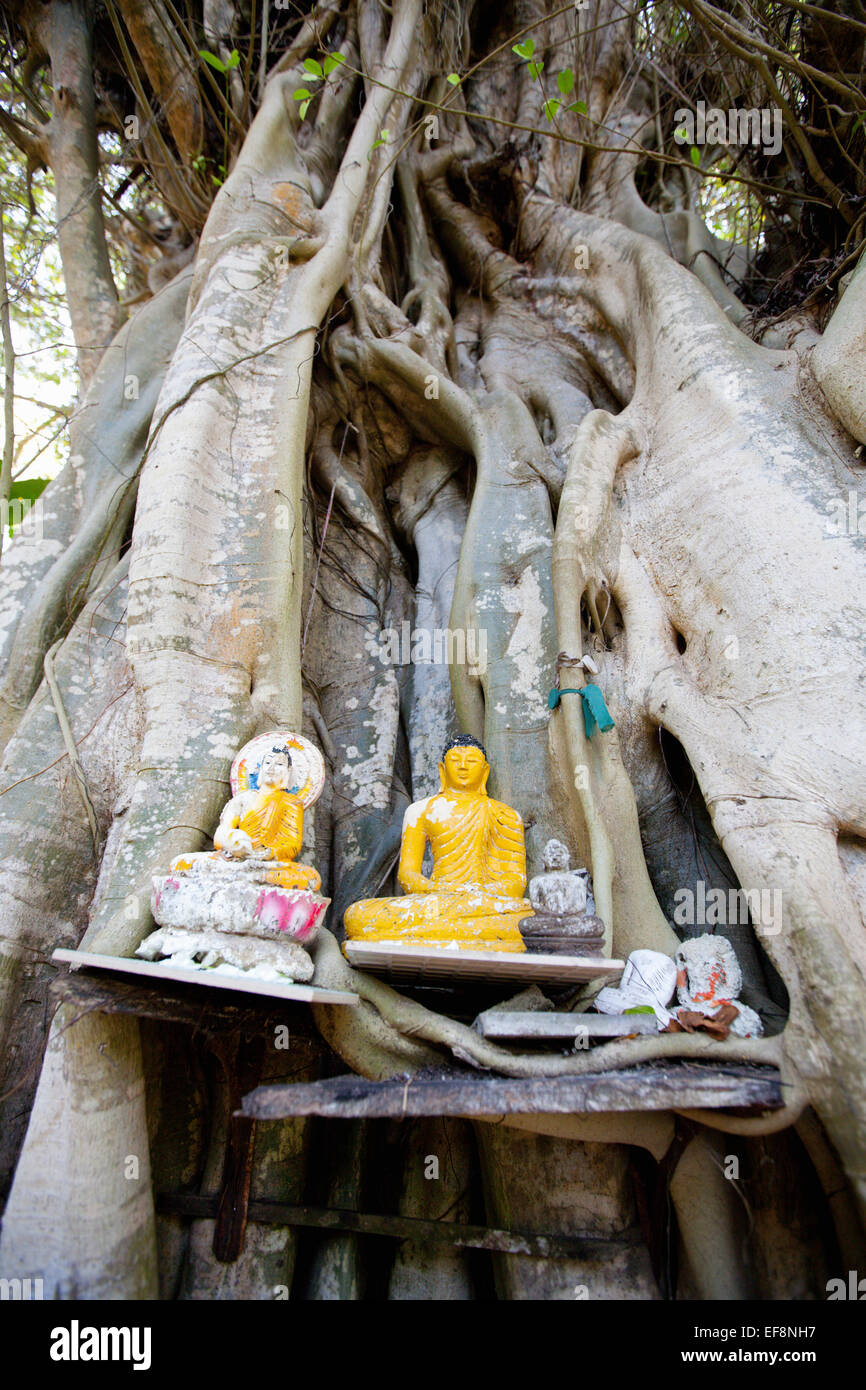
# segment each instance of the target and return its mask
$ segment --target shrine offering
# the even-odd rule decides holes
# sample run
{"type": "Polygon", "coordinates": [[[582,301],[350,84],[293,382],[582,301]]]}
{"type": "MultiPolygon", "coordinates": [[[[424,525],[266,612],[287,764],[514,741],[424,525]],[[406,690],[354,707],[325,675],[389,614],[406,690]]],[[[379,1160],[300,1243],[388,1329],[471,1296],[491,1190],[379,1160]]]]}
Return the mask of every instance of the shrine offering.
{"type": "Polygon", "coordinates": [[[761,1037],[764,1025],[756,1011],[738,999],[742,984],[742,971],[730,941],[724,937],[712,934],[706,934],[682,942],[676,953],[678,1007],[673,1014],[680,1024],[694,1023],[693,1014],[713,1020],[724,1006],[734,1005],[734,1015],[730,1018],[728,1009],[723,1018],[731,1033],[740,1037],[761,1037]]]}
{"type": "Polygon", "coordinates": [[[677,980],[677,968],[673,960],[664,953],[648,949],[640,949],[630,952],[618,987],[604,987],[595,998],[595,1005],[599,1012],[612,1015],[623,1015],[631,1009],[651,1009],[655,1015],[659,1029],[665,1028],[670,1021],[671,1016],[666,1007],[672,998],[677,980]]]}

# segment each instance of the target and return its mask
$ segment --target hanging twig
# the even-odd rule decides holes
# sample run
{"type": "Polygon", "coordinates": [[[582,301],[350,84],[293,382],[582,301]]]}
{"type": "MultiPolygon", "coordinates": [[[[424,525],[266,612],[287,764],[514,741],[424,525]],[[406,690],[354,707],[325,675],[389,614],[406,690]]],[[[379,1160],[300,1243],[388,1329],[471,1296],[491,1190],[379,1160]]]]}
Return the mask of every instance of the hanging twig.
{"type": "Polygon", "coordinates": [[[262,102],[267,76],[268,34],[269,12],[269,0],[263,0],[261,20],[261,34],[260,57],[258,76],[258,102],[262,102]]]}
{"type": "Polygon", "coordinates": [[[4,441],[2,465],[0,469],[0,507],[2,511],[0,518],[0,553],[9,514],[9,500],[14,452],[14,352],[12,340],[3,225],[4,206],[0,203],[0,297],[0,328],[2,335],[4,362],[4,441]]]}
{"type": "MultiPolygon", "coordinates": [[[[322,535],[318,553],[311,595],[302,638],[301,649],[301,662],[303,659],[308,631],[317,587],[319,572],[325,540],[332,512],[336,486],[336,476],[331,489],[328,506],[324,522],[322,535]]],[[[347,434],[350,426],[347,420],[341,445],[338,463],[341,464],[347,434]]]]}
{"type": "Polygon", "coordinates": [[[65,746],[75,778],[79,793],[87,815],[93,841],[94,851],[98,858],[99,844],[99,832],[97,820],[87,786],[86,781],[54,671],[54,655],[65,639],[61,638],[52,645],[46,653],[44,659],[44,672],[65,746]]]}

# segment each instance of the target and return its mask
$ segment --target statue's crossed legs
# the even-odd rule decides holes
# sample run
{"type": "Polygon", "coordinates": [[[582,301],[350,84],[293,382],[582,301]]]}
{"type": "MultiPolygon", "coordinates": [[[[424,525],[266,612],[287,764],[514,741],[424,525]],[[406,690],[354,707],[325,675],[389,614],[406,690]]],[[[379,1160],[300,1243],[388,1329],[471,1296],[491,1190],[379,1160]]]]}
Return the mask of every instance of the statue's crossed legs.
{"type": "Polygon", "coordinates": [[[349,940],[374,942],[388,940],[407,945],[426,945],[444,947],[456,942],[461,948],[521,952],[526,949],[517,924],[521,919],[532,915],[532,906],[528,901],[491,893],[483,888],[464,885],[458,888],[443,887],[429,893],[411,894],[396,898],[371,899],[355,903],[345,913],[346,934],[349,940]]]}

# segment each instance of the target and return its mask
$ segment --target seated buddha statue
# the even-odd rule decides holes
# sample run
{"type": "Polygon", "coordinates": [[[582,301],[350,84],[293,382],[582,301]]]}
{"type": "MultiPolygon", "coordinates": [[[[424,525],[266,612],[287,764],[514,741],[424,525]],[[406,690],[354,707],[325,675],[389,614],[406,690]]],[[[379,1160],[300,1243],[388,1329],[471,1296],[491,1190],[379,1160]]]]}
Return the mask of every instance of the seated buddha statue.
{"type": "Polygon", "coordinates": [[[315,868],[296,862],[302,843],[305,808],[314,804],[324,785],[324,763],[320,752],[301,735],[283,730],[256,735],[237,752],[229,775],[233,795],[223,809],[210,852],[184,854],[174,860],[168,873],[153,874],[151,909],[157,928],[138,945],[135,955],[162,968],[202,972],[202,980],[243,974],[274,983],[309,982],[315,966],[306,948],[315,938],[330,900],[320,895],[321,879],[315,868]]]}
{"type": "Polygon", "coordinates": [[[297,888],[318,892],[321,886],[320,876],[315,868],[294,862],[302,844],[304,806],[301,798],[288,790],[292,783],[292,760],[287,748],[276,746],[265,751],[258,769],[257,788],[239,792],[225,805],[213,840],[214,852],[179,856],[171,865],[172,873],[183,873],[195,867],[197,872],[210,861],[223,867],[245,866],[266,883],[285,888],[297,888]]]}
{"type": "Polygon", "coordinates": [[[522,896],[527,883],[523,823],[519,813],[487,796],[486,786],[490,771],[484,747],[474,738],[461,735],[448,742],[439,765],[441,792],[409,806],[403,821],[398,880],[406,896],[358,901],[344,913],[347,938],[353,941],[389,941],[405,944],[516,952],[526,950],[517,923],[532,913],[532,904],[522,896]],[[433,869],[429,879],[422,871],[427,844],[432,852],[433,869]]]}

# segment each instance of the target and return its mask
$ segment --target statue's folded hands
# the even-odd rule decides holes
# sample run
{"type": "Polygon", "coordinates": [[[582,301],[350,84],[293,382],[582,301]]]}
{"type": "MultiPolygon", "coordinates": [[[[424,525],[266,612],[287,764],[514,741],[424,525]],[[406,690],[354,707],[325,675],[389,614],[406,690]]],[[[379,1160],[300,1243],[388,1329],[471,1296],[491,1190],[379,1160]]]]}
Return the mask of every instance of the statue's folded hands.
{"type": "Polygon", "coordinates": [[[226,857],[239,858],[248,857],[254,853],[254,847],[252,839],[246,832],[239,829],[232,829],[224,833],[220,825],[214,836],[214,843],[215,849],[222,851],[226,857]]]}
{"type": "Polygon", "coordinates": [[[436,891],[437,886],[434,881],[421,874],[406,870],[404,873],[398,873],[399,882],[405,893],[410,894],[431,893],[436,891]]]}

